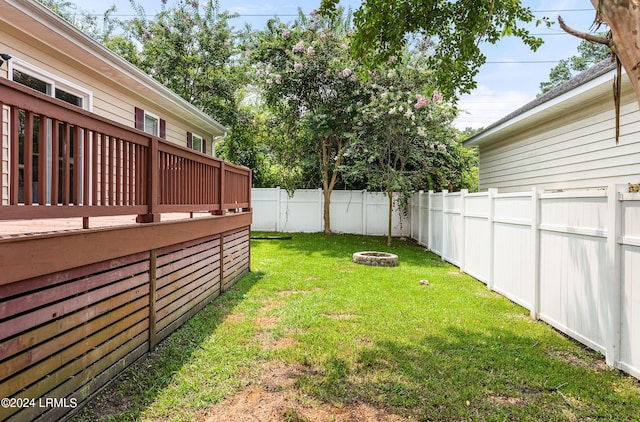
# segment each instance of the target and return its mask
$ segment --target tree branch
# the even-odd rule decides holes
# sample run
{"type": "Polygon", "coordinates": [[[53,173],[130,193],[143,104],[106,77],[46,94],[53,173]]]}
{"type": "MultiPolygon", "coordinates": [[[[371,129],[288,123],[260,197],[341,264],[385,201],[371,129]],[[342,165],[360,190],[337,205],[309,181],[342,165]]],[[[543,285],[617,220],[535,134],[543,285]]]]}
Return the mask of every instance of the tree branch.
{"type": "Polygon", "coordinates": [[[579,31],[576,30],[567,26],[563,19],[558,15],[558,21],[560,26],[563,30],[569,34],[588,41],[606,45],[611,48],[611,39],[602,37],[592,34],[579,31]]]}

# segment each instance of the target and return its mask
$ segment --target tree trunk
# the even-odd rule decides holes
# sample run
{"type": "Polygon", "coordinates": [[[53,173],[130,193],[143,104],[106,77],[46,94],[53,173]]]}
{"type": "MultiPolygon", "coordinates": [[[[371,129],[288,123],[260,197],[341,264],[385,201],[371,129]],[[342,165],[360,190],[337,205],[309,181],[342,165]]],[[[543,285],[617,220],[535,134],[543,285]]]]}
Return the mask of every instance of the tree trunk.
{"type": "Polygon", "coordinates": [[[323,190],[324,202],[323,210],[324,232],[326,234],[332,234],[331,228],[330,217],[330,199],[332,191],[326,188],[323,190]]]}
{"type": "Polygon", "coordinates": [[[640,103],[640,0],[590,0],[598,13],[596,20],[601,20],[605,22],[611,30],[612,39],[609,45],[614,54],[619,58],[620,62],[625,69],[635,91],[638,102],[640,103]]]}

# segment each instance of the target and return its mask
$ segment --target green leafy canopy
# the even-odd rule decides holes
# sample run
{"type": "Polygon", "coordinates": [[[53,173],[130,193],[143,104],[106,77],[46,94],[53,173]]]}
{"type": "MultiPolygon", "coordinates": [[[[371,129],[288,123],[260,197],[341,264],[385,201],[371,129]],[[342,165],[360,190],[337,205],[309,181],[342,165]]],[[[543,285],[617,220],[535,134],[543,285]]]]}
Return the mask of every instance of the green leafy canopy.
{"type": "MultiPolygon", "coordinates": [[[[476,87],[475,77],[486,58],[479,46],[486,42],[494,44],[504,37],[513,36],[520,38],[533,52],[543,43],[542,39],[531,34],[524,24],[534,22],[535,17],[530,8],[522,6],[519,0],[459,0],[455,1],[429,0],[363,0],[361,7],[354,14],[354,22],[357,29],[351,46],[359,58],[369,65],[382,63],[417,38],[433,40],[433,47],[428,65],[432,72],[433,83],[446,99],[455,101],[458,95],[469,92],[476,87]]],[[[332,14],[339,0],[323,0],[320,11],[326,14],[332,14]]],[[[537,23],[549,22],[545,18],[537,23]]]]}

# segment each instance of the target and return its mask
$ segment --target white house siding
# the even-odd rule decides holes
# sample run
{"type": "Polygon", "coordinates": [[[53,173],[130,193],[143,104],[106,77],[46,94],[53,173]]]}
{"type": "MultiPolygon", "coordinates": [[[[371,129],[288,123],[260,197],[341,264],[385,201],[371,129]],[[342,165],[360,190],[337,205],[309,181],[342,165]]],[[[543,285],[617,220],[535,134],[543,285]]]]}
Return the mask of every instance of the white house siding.
{"type": "Polygon", "coordinates": [[[480,144],[480,166],[479,170],[480,190],[499,188],[501,192],[526,191],[535,186],[543,187],[547,190],[602,187],[614,183],[640,183],[640,115],[634,94],[629,89],[624,93],[621,113],[620,144],[615,143],[615,118],[612,94],[607,98],[600,98],[544,122],[523,132],[512,135],[496,143],[480,144]]]}

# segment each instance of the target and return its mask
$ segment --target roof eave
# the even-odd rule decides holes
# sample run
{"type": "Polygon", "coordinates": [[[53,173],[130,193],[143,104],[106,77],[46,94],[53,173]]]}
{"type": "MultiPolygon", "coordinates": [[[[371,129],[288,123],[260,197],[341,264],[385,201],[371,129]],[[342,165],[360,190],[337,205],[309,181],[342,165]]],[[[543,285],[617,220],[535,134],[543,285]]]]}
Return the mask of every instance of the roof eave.
{"type": "MultiPolygon", "coordinates": [[[[609,96],[613,103],[613,96],[611,92],[611,84],[615,71],[614,67],[602,61],[599,68],[594,67],[591,73],[584,72],[587,78],[580,79],[580,75],[572,80],[529,103],[502,119],[496,122],[480,132],[463,141],[463,146],[474,147],[491,142],[499,138],[501,139],[510,134],[523,131],[536,126],[552,117],[555,118],[576,106],[601,97],[609,96]]],[[[627,78],[623,78],[623,87],[630,84],[627,78]]]]}

